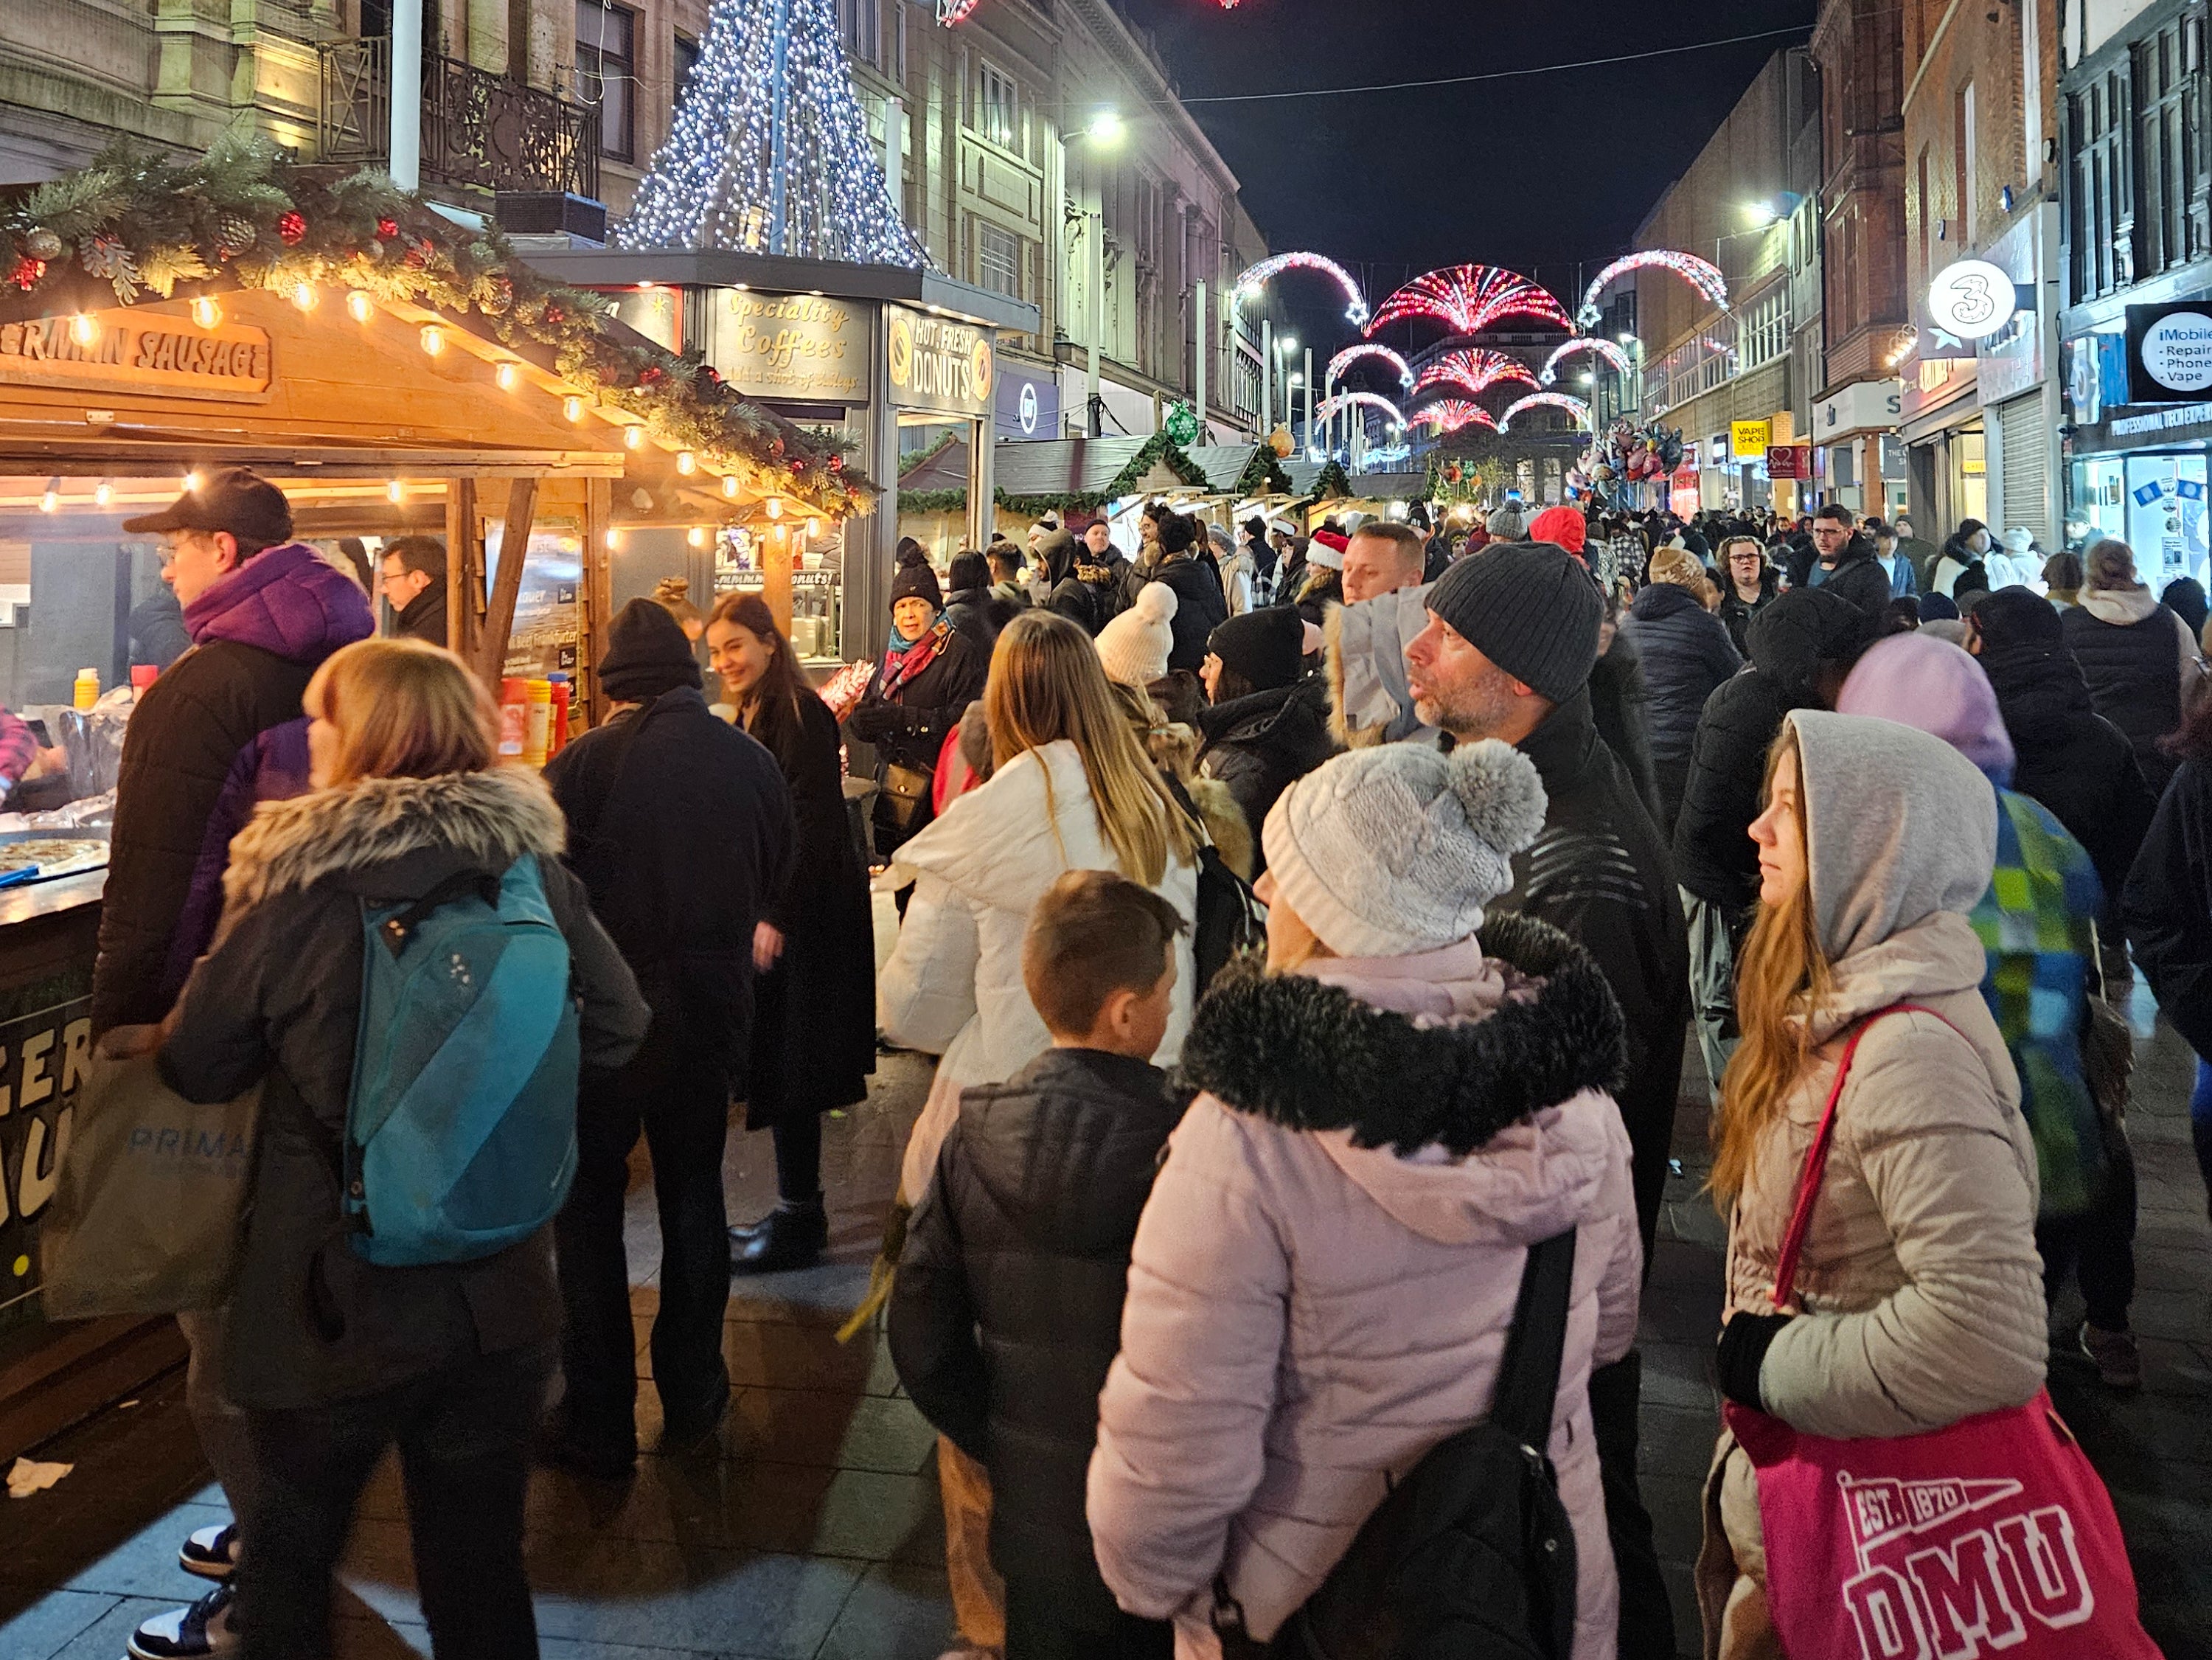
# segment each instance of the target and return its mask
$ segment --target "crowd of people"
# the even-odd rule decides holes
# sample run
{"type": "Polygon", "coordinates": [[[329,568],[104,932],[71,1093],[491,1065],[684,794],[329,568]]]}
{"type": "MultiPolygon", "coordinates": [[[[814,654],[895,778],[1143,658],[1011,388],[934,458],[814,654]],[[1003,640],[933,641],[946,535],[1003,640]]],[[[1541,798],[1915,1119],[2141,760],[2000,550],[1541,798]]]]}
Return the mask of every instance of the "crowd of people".
{"type": "MultiPolygon", "coordinates": [[[[826,1245],[821,1115],[865,1098],[879,1043],[937,1057],[884,1242],[889,1348],[904,1388],[935,1428],[958,1653],[977,1659],[1307,1654],[1342,1622],[1521,1633],[1529,1653],[1672,1655],[1676,1621],[1638,1485],[1637,1329],[1692,1033],[1713,1089],[1711,1194],[1729,1223],[1716,1375],[1730,1406],[1707,1482],[1697,1596],[1709,1656],[1805,1653],[1806,1584],[1835,1571],[1776,1499],[1775,1436],[1906,1444],[2039,1399],[2059,1290],[2077,1280],[2088,1318],[2065,1340],[2112,1389],[2136,1388],[2124,986],[2136,970],[2197,1053],[2212,1056],[2212,737],[2200,593],[2152,597],[2117,541],[2025,569],[1972,520],[1936,548],[1852,511],[1674,526],[1506,502],[1461,533],[1384,518],[1218,526],[1149,507],[1131,557],[1102,519],[956,555],[943,581],[918,544],[900,548],[885,650],[840,726],[759,597],[638,599],[611,619],[596,683],[610,709],[539,774],[499,760],[495,709],[461,660],[420,636],[423,565],[395,543],[380,575],[401,635],[378,641],[362,581],[294,537],[281,494],[230,471],[132,526],[162,534],[191,648],[149,688],[126,737],[94,1010],[104,1055],[152,1055],[165,1087],[200,1103],[262,1090],[242,1262],[227,1308],[188,1315],[189,1408],[234,1518],[181,1547],[212,1592],[138,1630],[141,1660],[329,1653],[331,1574],[374,1463],[398,1447],[433,1649],[461,1658],[538,1652],[520,1541],[530,1460],[621,1481],[640,1447],[623,1211],[631,1151],[647,1146],[663,1252],[650,1344],[665,1452],[709,1442],[731,1395],[720,1339],[732,1276],[806,1266],[826,1245]],[[479,1067],[452,1073],[483,1143],[574,1122],[556,1171],[462,1157],[410,1257],[417,1195],[386,1175],[381,1055],[429,1075],[477,1006],[524,1010],[550,986],[544,1029],[512,1018],[506,1094],[479,1067]],[[1506,1556],[1447,1585],[1374,1571],[1378,1529],[1499,1527],[1506,1556]],[[413,942],[527,927],[534,946],[478,975],[458,943],[436,999],[377,992],[413,942]],[[721,1175],[732,1103],[773,1139],[776,1207],[732,1226],[721,1175]],[[1490,1421],[1528,1425],[1498,1481],[1468,1479],[1490,1421]],[[876,784],[861,842],[842,788],[846,746],[876,784]],[[869,870],[901,920],[878,970],[869,870]]],[[[2124,1566],[2090,1547],[2084,1652],[2146,1653],[2124,1566]]],[[[2212,1184],[2212,1062],[2201,1063],[2192,1122],[2212,1184]]],[[[2100,1492],[2068,1525],[2094,1543],[2116,1529],[2100,1492]]]]}

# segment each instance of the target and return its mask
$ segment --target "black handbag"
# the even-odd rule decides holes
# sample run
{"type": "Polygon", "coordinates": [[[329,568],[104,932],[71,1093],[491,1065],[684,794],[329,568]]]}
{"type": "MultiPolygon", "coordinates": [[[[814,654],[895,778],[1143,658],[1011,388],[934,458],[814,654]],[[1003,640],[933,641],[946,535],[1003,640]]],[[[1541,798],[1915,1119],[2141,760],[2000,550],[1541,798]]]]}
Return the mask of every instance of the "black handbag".
{"type": "Polygon", "coordinates": [[[1194,1000],[1202,996],[1218,975],[1240,955],[1255,951],[1264,952],[1266,942],[1266,913],[1250,885],[1226,865],[1206,829],[1202,817],[1182,783],[1164,768],[1158,775],[1190,822],[1200,844],[1193,938],[1195,977],[1194,1000]]]}
{"type": "Polygon", "coordinates": [[[1571,1231],[1536,1244],[1528,1255],[1490,1415],[1436,1446],[1393,1488],[1325,1580],[1268,1643],[1257,1643],[1244,1631],[1242,1611],[1217,1579],[1214,1621],[1227,1660],[1565,1660],[1572,1650],[1577,1606],[1577,1558],[1574,1535],[1547,1453],[1571,1298],[1576,1234],[1571,1231]]]}

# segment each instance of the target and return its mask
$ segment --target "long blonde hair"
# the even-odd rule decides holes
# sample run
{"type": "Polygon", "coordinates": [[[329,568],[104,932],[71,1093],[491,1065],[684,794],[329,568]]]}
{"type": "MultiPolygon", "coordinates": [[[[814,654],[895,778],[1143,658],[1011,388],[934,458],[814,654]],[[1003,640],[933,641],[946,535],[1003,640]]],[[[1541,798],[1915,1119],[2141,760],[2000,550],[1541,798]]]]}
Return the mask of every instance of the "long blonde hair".
{"type": "Polygon", "coordinates": [[[1125,876],[1151,888],[1158,885],[1171,858],[1194,862],[1198,842],[1188,817],[1173,800],[1114,698],[1092,643],[1079,627],[1050,612],[1031,610],[1010,621],[997,642],[983,697],[996,771],[1022,753],[1064,739],[1073,742],[1082,763],[1101,829],[1125,876]]]}
{"type": "MultiPolygon", "coordinates": [[[[1724,1073],[1711,1131],[1715,1158],[1707,1185],[1724,1212],[1745,1184],[1759,1139],[1778,1117],[1810,1059],[1810,1036],[1817,1011],[1832,990],[1832,966],[1820,940],[1812,898],[1808,859],[1808,879],[1794,898],[1779,907],[1762,903],[1742,951],[1736,978],[1736,1005],[1741,1039],[1724,1073]]],[[[1765,776],[1768,794],[1783,758],[1800,756],[1795,728],[1786,723],[1770,753],[1765,776]]],[[[1800,758],[1800,808],[1796,822],[1802,839],[1807,826],[1800,758]]]]}
{"type": "Polygon", "coordinates": [[[419,641],[401,639],[358,641],[333,654],[317,669],[305,690],[302,706],[309,715],[329,722],[338,733],[329,784],[338,786],[372,777],[427,777],[488,770],[497,763],[496,710],[486,688],[453,652],[419,641]]]}

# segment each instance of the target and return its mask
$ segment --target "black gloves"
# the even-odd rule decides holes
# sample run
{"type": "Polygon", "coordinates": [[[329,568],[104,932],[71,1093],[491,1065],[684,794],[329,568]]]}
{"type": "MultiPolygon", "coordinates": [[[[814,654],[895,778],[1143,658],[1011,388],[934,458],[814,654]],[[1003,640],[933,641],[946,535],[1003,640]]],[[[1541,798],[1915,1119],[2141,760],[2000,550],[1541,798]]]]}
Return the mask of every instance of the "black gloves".
{"type": "Polygon", "coordinates": [[[1793,1316],[1787,1315],[1759,1315],[1738,1312],[1727,1322],[1718,1344],[1717,1367],[1720,1386],[1725,1397],[1736,1404],[1764,1411],[1759,1385],[1760,1368],[1772,1341],[1793,1316]]]}

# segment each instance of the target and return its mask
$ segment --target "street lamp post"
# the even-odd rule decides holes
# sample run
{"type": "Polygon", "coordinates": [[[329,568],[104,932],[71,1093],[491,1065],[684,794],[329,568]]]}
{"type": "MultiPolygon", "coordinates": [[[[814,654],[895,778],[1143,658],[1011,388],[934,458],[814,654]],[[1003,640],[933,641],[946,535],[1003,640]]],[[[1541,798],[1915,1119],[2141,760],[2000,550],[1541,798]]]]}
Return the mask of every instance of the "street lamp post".
{"type": "Polygon", "coordinates": [[[1262,364],[1261,395],[1260,429],[1262,442],[1273,430],[1273,364],[1274,361],[1272,319],[1263,317],[1261,325],[1262,342],[1261,346],[1262,364]]]}
{"type": "Polygon", "coordinates": [[[1304,352],[1305,418],[1303,436],[1303,453],[1310,459],[1313,448],[1313,434],[1315,407],[1313,351],[1310,346],[1304,352]]]}
{"type": "Polygon", "coordinates": [[[1085,234],[1089,243],[1088,304],[1088,344],[1086,377],[1086,431],[1091,438],[1102,435],[1101,350],[1104,322],[1103,295],[1104,269],[1103,202],[1103,181],[1097,175],[1096,152],[1117,146],[1124,134],[1123,124],[1117,113],[1109,109],[1097,112],[1085,131],[1094,155],[1085,163],[1085,234]]]}

